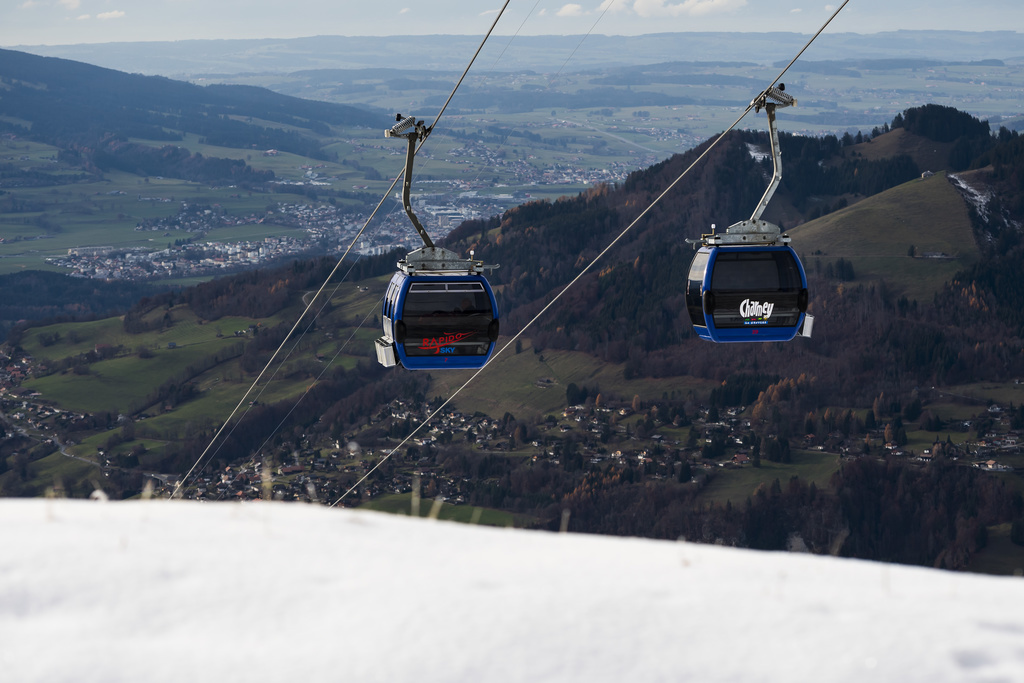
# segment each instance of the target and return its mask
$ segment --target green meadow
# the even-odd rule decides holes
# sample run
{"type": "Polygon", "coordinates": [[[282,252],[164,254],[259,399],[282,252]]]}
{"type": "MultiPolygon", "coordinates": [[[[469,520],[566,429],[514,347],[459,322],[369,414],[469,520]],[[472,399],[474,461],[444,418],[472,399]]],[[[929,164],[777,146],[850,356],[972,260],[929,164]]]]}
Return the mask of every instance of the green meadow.
{"type": "MultiPolygon", "coordinates": [[[[254,387],[257,373],[243,370],[238,357],[245,345],[253,341],[253,334],[282,324],[293,325],[314,292],[296,295],[294,303],[271,317],[259,319],[235,316],[205,321],[186,306],[157,307],[141,318],[145,322],[157,324],[157,329],[133,334],[125,331],[121,317],[79,323],[59,323],[29,329],[21,345],[51,373],[29,379],[22,385],[60,407],[78,412],[123,414],[135,417],[135,441],[115,446],[107,457],[116,457],[141,444],[147,448],[139,463],[156,460],[168,445],[200,430],[218,427],[236,410],[235,419],[243,419],[253,403],[298,402],[321,374],[333,367],[352,368],[373,353],[373,339],[379,334],[369,313],[378,309],[380,294],[373,286],[348,284],[327,288],[323,298],[332,304],[319,315],[316,329],[301,337],[301,345],[285,344],[272,367],[254,387]],[[171,381],[194,385],[193,397],[181,402],[162,400],[156,389],[171,381]],[[113,355],[99,361],[96,354],[113,355]]],[[[79,442],[70,448],[71,453],[93,460],[116,431],[76,435],[79,442]]]]}
{"type": "Polygon", "coordinates": [[[791,477],[797,476],[808,484],[812,482],[820,489],[826,489],[832,476],[839,468],[839,456],[832,453],[794,449],[791,454],[792,463],[776,463],[761,459],[761,467],[744,466],[736,468],[719,468],[715,465],[714,475],[698,495],[698,502],[724,504],[731,501],[732,505],[740,505],[753,496],[760,485],[770,486],[774,480],[778,479],[783,488],[791,477]]]}
{"type": "Polygon", "coordinates": [[[988,528],[988,542],[985,548],[978,552],[973,558],[968,571],[988,574],[1019,577],[1024,576],[1024,547],[1014,544],[1010,538],[1011,524],[1007,523],[988,528]]]}
{"type": "MultiPolygon", "coordinates": [[[[494,357],[488,365],[451,403],[456,409],[471,413],[478,410],[497,417],[509,411],[519,419],[561,412],[566,404],[566,388],[573,383],[580,387],[598,388],[607,401],[613,397],[629,402],[637,395],[643,400],[659,399],[664,395],[685,396],[691,392],[700,397],[716,385],[713,381],[689,377],[643,378],[628,380],[624,377],[624,365],[607,363],[585,353],[547,349],[536,354],[529,339],[524,339],[521,352],[516,354],[514,344],[503,353],[494,357]]],[[[473,376],[473,370],[432,374],[431,394],[450,396],[473,376]]],[[[498,343],[499,350],[508,342],[503,336],[498,343]]]]}
{"type": "Polygon", "coordinates": [[[90,489],[102,488],[102,474],[100,468],[95,464],[66,457],[57,451],[28,465],[29,477],[26,481],[26,489],[41,494],[48,489],[69,485],[76,482],[86,482],[93,485],[88,489],[77,492],[81,495],[87,495],[90,489]]]}
{"type": "MultiPolygon", "coordinates": [[[[510,527],[519,527],[528,526],[534,522],[531,518],[502,511],[465,505],[453,505],[428,499],[421,499],[419,505],[419,517],[427,517],[431,515],[435,505],[439,505],[437,518],[444,521],[454,521],[462,523],[474,523],[487,526],[510,527]]],[[[360,505],[360,508],[396,514],[412,515],[412,493],[384,495],[360,505]]]]}
{"type": "Polygon", "coordinates": [[[861,282],[883,280],[898,293],[912,300],[926,301],[958,272],[973,264],[979,257],[966,208],[962,199],[942,173],[929,178],[914,180],[789,231],[806,267],[813,270],[819,261],[824,263],[843,258],[853,263],[856,276],[853,286],[861,282]],[[941,253],[950,257],[942,259],[920,257],[928,253],[941,253]],[[910,247],[915,248],[916,258],[909,255],[910,247]]]}

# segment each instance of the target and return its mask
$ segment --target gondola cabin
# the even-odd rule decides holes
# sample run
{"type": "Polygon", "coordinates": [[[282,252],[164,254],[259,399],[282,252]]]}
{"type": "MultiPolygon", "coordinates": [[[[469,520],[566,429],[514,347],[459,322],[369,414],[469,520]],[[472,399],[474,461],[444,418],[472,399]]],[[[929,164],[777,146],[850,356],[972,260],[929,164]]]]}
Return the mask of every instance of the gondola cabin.
{"type": "Polygon", "coordinates": [[[400,270],[392,278],[383,302],[382,313],[383,337],[378,340],[378,360],[385,365],[399,363],[408,369],[478,369],[486,363],[493,353],[499,330],[497,302],[487,280],[481,275],[408,274],[400,270]]]}
{"type": "Polygon", "coordinates": [[[807,280],[802,264],[793,249],[785,245],[765,246],[704,246],[696,252],[689,269],[686,296],[687,308],[695,331],[700,338],[715,342],[764,342],[789,341],[799,334],[810,337],[810,329],[804,330],[808,302],[807,280]]]}

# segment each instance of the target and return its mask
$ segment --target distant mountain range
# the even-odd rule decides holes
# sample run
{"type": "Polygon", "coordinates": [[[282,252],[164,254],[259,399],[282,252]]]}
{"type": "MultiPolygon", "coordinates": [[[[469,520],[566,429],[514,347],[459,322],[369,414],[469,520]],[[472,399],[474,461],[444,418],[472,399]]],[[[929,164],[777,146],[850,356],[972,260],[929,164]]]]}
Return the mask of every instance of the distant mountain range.
{"type": "MultiPolygon", "coordinates": [[[[0,82],[5,86],[0,101],[0,130],[52,145],[81,155],[98,168],[117,167],[117,158],[132,157],[130,170],[145,169],[148,173],[188,178],[191,172],[173,169],[191,156],[183,151],[153,159],[153,149],[125,142],[131,137],[174,143],[189,133],[197,134],[211,144],[229,147],[277,149],[322,159],[319,136],[329,133],[329,125],[379,125],[381,116],[356,107],[294,98],[256,87],[228,85],[199,86],[162,77],[131,74],[64,59],[38,56],[16,51],[0,50],[0,82]],[[149,158],[140,162],[140,155],[149,158]]],[[[221,170],[200,171],[199,178],[221,170]]]]}
{"type": "MultiPolygon", "coordinates": [[[[71,59],[128,72],[190,78],[203,75],[257,72],[289,72],[308,69],[389,67],[434,70],[461,70],[481,39],[477,36],[435,35],[429,36],[322,36],[288,39],[238,40],[206,40],[37,46],[16,46],[20,50],[39,55],[71,59]]],[[[800,33],[666,33],[640,36],[495,36],[482,51],[479,63],[500,71],[528,69],[551,73],[566,65],[571,70],[680,61],[745,61],[767,64],[790,59],[811,37],[800,33]]],[[[1018,32],[898,31],[870,34],[830,33],[827,40],[817,41],[804,59],[827,60],[901,58],[950,62],[998,59],[1024,62],[1024,34],[1018,32]]]]}

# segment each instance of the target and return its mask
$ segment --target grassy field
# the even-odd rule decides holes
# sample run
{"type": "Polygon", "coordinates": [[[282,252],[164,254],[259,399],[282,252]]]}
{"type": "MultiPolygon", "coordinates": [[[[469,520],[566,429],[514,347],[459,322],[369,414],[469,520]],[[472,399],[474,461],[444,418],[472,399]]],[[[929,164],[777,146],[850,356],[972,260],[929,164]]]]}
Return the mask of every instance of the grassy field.
{"type": "Polygon", "coordinates": [[[29,477],[25,482],[27,489],[41,494],[51,487],[55,488],[68,485],[80,481],[95,481],[102,489],[102,473],[97,465],[66,457],[58,451],[47,456],[29,465],[29,477]]]}
{"type": "MultiPolygon", "coordinates": [[[[925,450],[931,449],[937,439],[945,443],[947,435],[953,443],[958,445],[962,444],[973,436],[966,432],[949,430],[945,430],[938,432],[931,432],[923,430],[908,430],[906,432],[908,441],[904,448],[921,455],[925,450]]],[[[884,445],[880,443],[874,443],[876,451],[884,445]]]]}
{"type": "Polygon", "coordinates": [[[784,488],[790,478],[797,476],[808,483],[814,482],[818,488],[827,488],[831,476],[839,469],[839,457],[834,454],[794,449],[791,454],[793,462],[786,464],[762,460],[760,469],[749,466],[725,469],[714,476],[698,495],[697,502],[723,504],[730,500],[733,505],[739,505],[752,495],[761,484],[770,485],[776,478],[784,488]]]}
{"type": "Polygon", "coordinates": [[[169,442],[163,440],[148,438],[136,438],[132,441],[118,444],[107,450],[106,445],[110,438],[120,432],[119,427],[108,431],[96,433],[84,439],[79,443],[67,449],[70,453],[89,460],[98,459],[97,450],[104,449],[106,458],[112,458],[124,454],[139,446],[145,447],[147,453],[140,458],[140,462],[145,466],[146,460],[151,460],[160,455],[169,442]]]}
{"type": "Polygon", "coordinates": [[[23,348],[35,358],[53,361],[79,355],[93,350],[99,345],[122,347],[130,353],[145,348],[158,355],[193,357],[198,351],[192,347],[201,346],[208,356],[221,347],[239,341],[233,336],[236,331],[247,332],[250,325],[259,324],[265,327],[272,327],[285,320],[281,315],[258,320],[239,316],[226,316],[213,321],[204,321],[185,306],[177,306],[169,310],[153,309],[144,320],[160,319],[169,314],[168,328],[137,333],[124,332],[122,318],[116,317],[81,323],[62,323],[32,328],[22,343],[23,348]],[[60,341],[45,347],[41,339],[58,334],[60,341]],[[187,349],[184,353],[173,353],[187,349]]]}
{"type": "MultiPolygon", "coordinates": [[[[701,396],[714,386],[715,382],[688,377],[625,379],[622,365],[606,363],[592,356],[578,352],[555,350],[534,353],[530,341],[526,339],[519,355],[511,348],[503,354],[494,358],[481,374],[451,403],[460,411],[473,413],[476,409],[497,417],[508,411],[520,419],[561,412],[566,404],[566,389],[569,383],[600,389],[606,399],[615,396],[628,402],[637,394],[644,400],[654,399],[673,392],[684,396],[692,391],[701,396]]],[[[472,371],[433,373],[430,395],[449,396],[472,376],[472,371]]],[[[497,343],[500,349],[506,342],[504,338],[497,343]]]]}
{"type": "Polygon", "coordinates": [[[98,344],[124,345],[131,336],[123,332],[123,324],[119,316],[95,321],[60,323],[33,328],[26,333],[21,345],[27,353],[40,360],[52,361],[89,352],[98,344]],[[49,346],[43,346],[40,339],[49,335],[59,335],[61,340],[49,346]]]}
{"type": "MultiPolygon", "coordinates": [[[[442,503],[437,519],[465,523],[476,523],[489,526],[508,527],[518,527],[529,526],[534,520],[527,517],[492,509],[442,503]]],[[[381,496],[360,506],[362,508],[394,514],[410,515],[412,508],[412,493],[381,496]]],[[[419,517],[429,517],[435,502],[426,498],[420,501],[419,517]]]]}
{"type": "MultiPolygon", "coordinates": [[[[27,382],[25,386],[41,392],[48,399],[67,409],[92,412],[104,411],[128,413],[130,408],[141,405],[142,400],[164,381],[189,365],[205,358],[208,350],[198,349],[190,353],[185,348],[157,353],[155,358],[143,360],[133,356],[94,363],[90,375],[56,374],[27,382]]],[[[190,425],[203,426],[224,421],[249,389],[253,378],[246,376],[234,361],[220,364],[193,378],[201,395],[168,411],[161,406],[149,406],[150,417],[138,424],[138,432],[160,438],[173,438],[187,432],[190,425]]],[[[247,397],[248,401],[257,400],[262,403],[272,403],[283,400],[297,400],[313,382],[306,378],[285,379],[278,377],[268,384],[264,381],[247,397]]]]}
{"type": "Polygon", "coordinates": [[[842,257],[853,264],[856,275],[853,285],[867,281],[883,280],[899,294],[903,294],[912,300],[925,301],[957,272],[974,263],[979,257],[966,208],[960,195],[940,173],[930,178],[914,180],[819,219],[792,229],[793,245],[800,253],[806,268],[813,269],[816,261],[830,262],[842,257]],[[947,254],[950,259],[911,258],[908,254],[912,245],[919,254],[933,252],[947,254]],[[922,222],[920,216],[928,216],[927,222],[922,222]]]}
{"type": "MultiPolygon", "coordinates": [[[[202,361],[217,349],[195,346],[155,352],[153,358],[143,359],[133,355],[97,362],[90,365],[88,374],[59,373],[26,381],[23,386],[39,392],[59,405],[76,411],[128,413],[167,379],[183,372],[186,368],[202,361]]],[[[235,340],[226,339],[215,346],[225,346],[235,340]]]]}
{"type": "Polygon", "coordinates": [[[1024,403],[1024,384],[1019,384],[1014,381],[1005,382],[983,382],[945,387],[936,391],[941,397],[946,397],[962,406],[964,410],[971,410],[972,414],[983,412],[991,401],[1005,408],[1012,404],[1018,406],[1024,403]]]}
{"type": "Polygon", "coordinates": [[[152,313],[161,317],[166,313],[170,315],[170,328],[130,335],[124,331],[120,319],[114,318],[79,324],[59,324],[38,328],[26,337],[24,346],[29,353],[52,362],[91,351],[99,346],[124,347],[124,355],[92,363],[86,375],[67,371],[25,381],[25,387],[38,391],[64,408],[88,412],[130,412],[167,379],[180,375],[189,367],[203,363],[210,357],[241,346],[243,340],[233,336],[236,330],[247,331],[250,324],[275,325],[279,320],[275,317],[260,321],[239,317],[228,317],[206,324],[188,309],[180,306],[168,311],[158,309],[152,313]],[[45,348],[39,338],[48,334],[59,334],[62,340],[45,348]],[[141,357],[137,352],[146,348],[149,357],[141,357]]]}
{"type": "MultiPolygon", "coordinates": [[[[168,445],[201,430],[219,426],[239,404],[299,402],[320,373],[333,367],[351,368],[372,354],[373,340],[379,333],[366,318],[367,312],[376,312],[385,278],[378,282],[342,285],[338,290],[328,289],[332,306],[318,317],[317,329],[303,338],[301,349],[286,344],[275,364],[256,387],[249,391],[256,375],[244,371],[235,354],[252,339],[251,324],[269,328],[281,323],[293,323],[313,292],[295,296],[295,304],[266,319],[232,316],[206,322],[185,306],[155,308],[143,320],[162,324],[164,328],[135,334],[125,332],[120,317],[81,323],[62,323],[32,329],[22,342],[25,349],[38,359],[54,364],[98,349],[123,347],[115,357],[87,364],[85,372],[68,370],[27,380],[23,385],[63,408],[83,412],[134,413],[136,440],[116,447],[107,455],[112,458],[141,444],[149,451],[140,458],[142,464],[158,458],[168,445]],[[147,404],[159,386],[175,377],[192,381],[198,394],[186,401],[147,404]],[[42,340],[59,340],[44,347],[42,340]],[[357,330],[354,322],[366,320],[357,330]]],[[[70,451],[91,460],[117,430],[81,437],[70,451]]],[[[243,426],[248,407],[244,404],[236,416],[243,426]]]]}
{"type": "Polygon", "coordinates": [[[1011,524],[1007,523],[988,528],[988,545],[973,558],[968,571],[987,574],[1020,576],[1024,575],[1024,547],[1014,544],[1010,539],[1011,524]]]}
{"type": "MultiPolygon", "coordinates": [[[[252,378],[248,377],[243,381],[221,381],[221,376],[233,375],[234,365],[229,363],[215,368],[197,378],[201,393],[198,397],[182,404],[167,412],[162,412],[147,419],[137,429],[138,433],[161,438],[173,438],[188,432],[192,426],[220,426],[250,389],[252,378]]],[[[246,397],[246,402],[274,403],[280,401],[297,402],[312,383],[308,378],[294,379],[276,379],[268,384],[262,383],[246,397]]],[[[244,405],[235,418],[243,421],[248,409],[244,405]]]]}

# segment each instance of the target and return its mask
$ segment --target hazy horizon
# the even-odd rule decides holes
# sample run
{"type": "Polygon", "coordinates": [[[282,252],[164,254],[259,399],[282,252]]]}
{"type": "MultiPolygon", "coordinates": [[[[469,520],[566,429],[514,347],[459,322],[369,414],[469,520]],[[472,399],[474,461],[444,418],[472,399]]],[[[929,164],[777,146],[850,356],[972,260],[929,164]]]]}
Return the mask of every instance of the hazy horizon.
{"type": "MultiPolygon", "coordinates": [[[[284,14],[273,1],[202,3],[197,0],[19,0],[0,10],[0,47],[105,43],[232,39],[282,39],[319,36],[482,35],[489,28],[503,2],[492,0],[484,10],[479,0],[436,0],[428,5],[397,6],[392,14],[383,13],[377,5],[351,1],[293,0],[284,14]]],[[[796,0],[595,0],[575,2],[537,0],[510,3],[495,31],[496,35],[583,35],[588,33],[629,36],[659,33],[734,31],[740,33],[790,32],[810,34],[817,30],[840,2],[804,4],[796,0]]],[[[977,0],[967,12],[960,3],[911,0],[898,5],[880,0],[852,0],[835,20],[828,32],[869,34],[900,30],[1014,31],[1006,27],[1024,26],[1024,4],[1008,0],[977,0]]]]}

